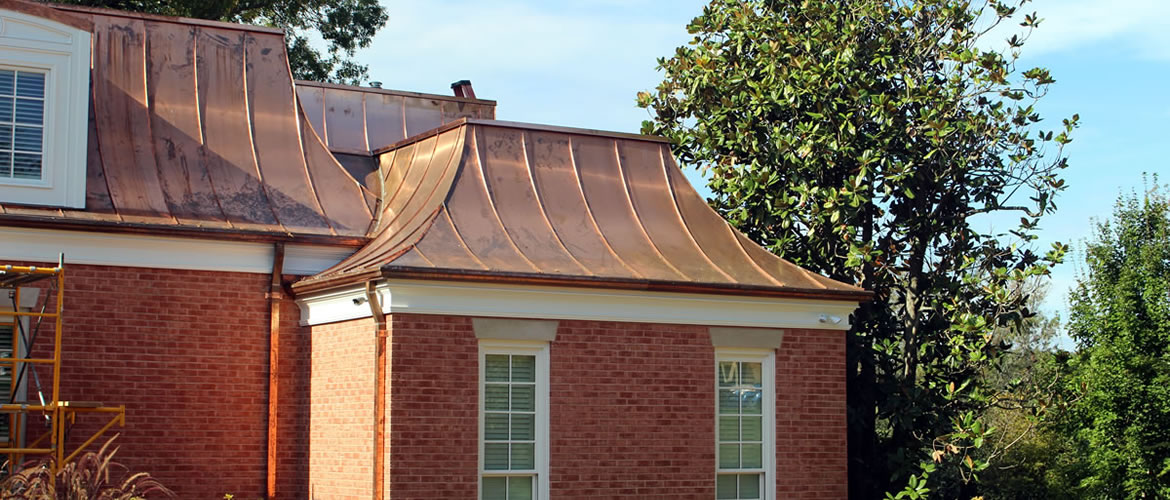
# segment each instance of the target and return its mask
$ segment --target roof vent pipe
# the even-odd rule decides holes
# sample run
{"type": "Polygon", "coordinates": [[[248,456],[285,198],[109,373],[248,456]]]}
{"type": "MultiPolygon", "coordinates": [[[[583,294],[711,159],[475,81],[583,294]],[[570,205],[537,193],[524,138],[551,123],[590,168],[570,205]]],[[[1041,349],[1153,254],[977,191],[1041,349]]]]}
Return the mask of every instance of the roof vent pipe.
{"type": "Polygon", "coordinates": [[[454,91],[454,95],[457,97],[461,97],[474,99],[476,97],[470,80],[460,80],[451,84],[451,87],[454,91]]]}
{"type": "Polygon", "coordinates": [[[368,85],[372,88],[382,88],[382,82],[378,81],[370,81],[368,85]]]}

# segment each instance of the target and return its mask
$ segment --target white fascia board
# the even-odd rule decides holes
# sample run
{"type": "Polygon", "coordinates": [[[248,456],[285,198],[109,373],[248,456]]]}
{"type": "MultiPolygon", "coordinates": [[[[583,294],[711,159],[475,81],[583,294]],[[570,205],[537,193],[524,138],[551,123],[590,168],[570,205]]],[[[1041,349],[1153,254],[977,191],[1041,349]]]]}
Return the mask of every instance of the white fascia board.
{"type": "MultiPolygon", "coordinates": [[[[515,318],[583,320],[772,328],[795,328],[845,330],[849,328],[849,314],[858,306],[856,302],[786,298],[777,298],[533,286],[414,280],[382,280],[376,288],[384,314],[405,313],[515,318]]],[[[372,316],[362,287],[358,286],[306,296],[298,299],[302,325],[313,325],[372,316]]]]}
{"type": "MultiPolygon", "coordinates": [[[[233,272],[262,273],[268,274],[272,272],[274,249],[272,244],[249,242],[127,234],[0,227],[0,260],[47,262],[56,263],[59,253],[65,253],[66,264],[79,264],[233,272]]],[[[326,269],[353,253],[354,248],[313,245],[285,244],[285,274],[312,275],[326,269]]]]}

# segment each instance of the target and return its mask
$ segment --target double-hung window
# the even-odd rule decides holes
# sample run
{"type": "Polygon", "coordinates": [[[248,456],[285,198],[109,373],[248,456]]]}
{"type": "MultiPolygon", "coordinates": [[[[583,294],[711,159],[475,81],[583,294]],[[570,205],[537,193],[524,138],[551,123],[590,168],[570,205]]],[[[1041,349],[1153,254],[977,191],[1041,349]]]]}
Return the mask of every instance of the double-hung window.
{"type": "Polygon", "coordinates": [[[533,500],[547,498],[548,470],[548,343],[501,341],[483,341],[480,345],[480,497],[484,500],[533,500]]]}
{"type": "Polygon", "coordinates": [[[716,481],[716,499],[774,499],[775,416],[773,351],[749,349],[718,349],[716,357],[716,456],[717,460],[716,481]]]}

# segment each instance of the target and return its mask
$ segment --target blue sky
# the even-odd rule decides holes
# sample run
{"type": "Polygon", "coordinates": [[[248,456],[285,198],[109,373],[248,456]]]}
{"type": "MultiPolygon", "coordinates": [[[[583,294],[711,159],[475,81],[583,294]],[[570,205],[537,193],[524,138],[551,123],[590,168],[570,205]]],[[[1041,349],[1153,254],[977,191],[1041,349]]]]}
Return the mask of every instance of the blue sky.
{"type": "MultiPolygon", "coordinates": [[[[446,94],[452,81],[470,78],[479,97],[498,100],[498,119],[634,132],[649,115],[634,105],[634,95],[662,81],[655,62],[689,40],[684,25],[700,12],[706,1],[692,0],[471,1],[461,0],[402,1],[384,0],[390,11],[390,24],[379,33],[372,47],[360,52],[357,58],[370,66],[371,79],[382,81],[387,88],[446,94]]],[[[1048,66],[1057,81],[1039,107],[1054,128],[1062,118],[1079,112],[1082,125],[1067,150],[1071,163],[1065,174],[1069,187],[1058,201],[1061,210],[1043,223],[1041,249],[1056,240],[1076,245],[1090,234],[1090,219],[1109,215],[1119,192],[1142,188],[1142,172],[1163,172],[1163,182],[1170,182],[1170,162],[1166,162],[1170,117],[1170,4],[1163,0],[1039,0],[1028,6],[1045,20],[1025,46],[1023,66],[1048,66]]],[[[1064,315],[1067,289],[1075,285],[1077,255],[1056,270],[1046,310],[1064,315]]],[[[702,189],[703,181],[693,174],[691,181],[702,189]]]]}

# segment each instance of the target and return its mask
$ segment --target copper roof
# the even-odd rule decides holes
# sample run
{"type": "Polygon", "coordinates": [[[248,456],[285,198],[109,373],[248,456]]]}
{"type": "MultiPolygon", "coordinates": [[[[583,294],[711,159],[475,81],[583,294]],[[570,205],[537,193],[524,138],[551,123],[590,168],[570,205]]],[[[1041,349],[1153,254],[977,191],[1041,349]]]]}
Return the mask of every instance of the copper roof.
{"type": "Polygon", "coordinates": [[[319,132],[329,148],[336,153],[344,153],[369,155],[370,151],[393,144],[461,118],[495,119],[495,101],[418,93],[367,87],[358,87],[306,81],[296,81],[296,88],[302,107],[315,130],[319,132]]]}
{"type": "Polygon", "coordinates": [[[0,223],[183,233],[258,236],[357,243],[365,240],[378,199],[342,167],[317,134],[299,104],[287,60],[282,31],[267,28],[64,6],[46,7],[19,1],[5,0],[2,7],[93,27],[93,59],[85,210],[0,205],[0,223]]]}
{"type": "Polygon", "coordinates": [[[482,280],[696,292],[806,296],[857,300],[868,292],[815,274],[773,255],[735,230],[705,203],[687,181],[661,138],[484,120],[463,119],[378,152],[383,204],[375,222],[377,230],[369,244],[331,269],[295,285],[300,293],[381,277],[482,280]]]}

